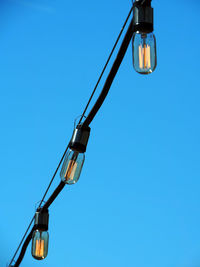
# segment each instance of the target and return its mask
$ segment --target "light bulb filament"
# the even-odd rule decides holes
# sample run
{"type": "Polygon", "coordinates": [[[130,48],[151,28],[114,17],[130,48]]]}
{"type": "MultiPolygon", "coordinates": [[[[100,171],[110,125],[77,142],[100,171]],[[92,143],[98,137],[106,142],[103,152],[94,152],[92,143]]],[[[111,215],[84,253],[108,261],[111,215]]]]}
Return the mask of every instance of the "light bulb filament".
{"type": "Polygon", "coordinates": [[[44,255],[44,240],[39,239],[41,240],[36,240],[35,252],[35,256],[38,257],[43,257],[44,255]]]}
{"type": "Polygon", "coordinates": [[[140,45],[139,48],[139,65],[140,69],[147,69],[151,68],[151,62],[150,47],[149,45],[144,44],[144,46],[140,45]]]}
{"type": "Polygon", "coordinates": [[[75,173],[77,168],[77,162],[74,160],[70,160],[66,171],[65,176],[66,180],[73,180],[74,178],[75,173]]]}

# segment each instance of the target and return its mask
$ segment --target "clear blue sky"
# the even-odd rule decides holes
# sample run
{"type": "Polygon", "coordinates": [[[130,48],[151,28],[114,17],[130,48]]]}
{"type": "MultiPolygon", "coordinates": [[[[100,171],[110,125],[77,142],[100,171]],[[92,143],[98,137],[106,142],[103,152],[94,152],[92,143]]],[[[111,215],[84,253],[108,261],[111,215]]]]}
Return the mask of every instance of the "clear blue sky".
{"type": "MultiPolygon", "coordinates": [[[[200,129],[199,120],[200,114],[199,55],[200,32],[199,23],[200,1],[169,0],[167,1],[152,1],[155,10],[155,32],[157,40],[158,66],[154,74],[147,76],[142,76],[133,71],[130,47],[106,101],[103,107],[93,122],[84,168],[79,182],[75,186],[66,187],[50,209],[50,237],[48,258],[40,262],[33,259],[29,247],[21,267],[28,267],[112,267],[200,267],[200,165],[200,129]]],[[[7,266],[35,210],[35,204],[40,200],[72,133],[74,119],[80,115],[131,6],[131,1],[107,0],[98,1],[34,0],[2,0],[0,14],[1,27],[0,36],[0,109],[1,131],[0,145],[1,149],[1,179],[0,196],[1,210],[0,233],[0,266],[7,266]]],[[[50,192],[61,182],[58,174],[50,192]]]]}

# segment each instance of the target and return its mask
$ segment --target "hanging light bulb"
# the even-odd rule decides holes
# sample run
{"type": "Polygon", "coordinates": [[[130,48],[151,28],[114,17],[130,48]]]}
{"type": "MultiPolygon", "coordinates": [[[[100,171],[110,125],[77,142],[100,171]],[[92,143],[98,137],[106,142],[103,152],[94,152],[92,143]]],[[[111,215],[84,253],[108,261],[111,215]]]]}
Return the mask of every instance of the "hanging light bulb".
{"type": "Polygon", "coordinates": [[[42,212],[40,208],[36,213],[35,216],[35,224],[34,226],[36,230],[33,232],[32,243],[32,255],[35,259],[40,260],[45,259],[48,253],[49,234],[48,233],[48,223],[49,217],[48,210],[43,211],[42,212]]]}
{"type": "Polygon", "coordinates": [[[82,125],[78,125],[74,131],[69,147],[69,150],[68,150],[63,163],[60,174],[61,180],[67,184],[72,185],[70,184],[75,184],[79,179],[84,162],[85,158],[85,153],[90,133],[90,129],[89,127],[82,129],[82,125]]]}
{"type": "Polygon", "coordinates": [[[133,38],[133,62],[135,70],[139,73],[143,74],[147,74],[151,73],[155,70],[157,62],[156,55],[156,42],[155,37],[153,33],[143,33],[135,32],[133,38]]]}
{"type": "Polygon", "coordinates": [[[133,65],[135,69],[138,73],[145,74],[152,73],[155,69],[157,64],[156,47],[156,41],[155,37],[153,33],[153,9],[151,6],[151,0],[146,0],[144,1],[140,0],[136,0],[133,7],[134,17],[133,21],[134,33],[132,42],[133,56],[133,65]]]}
{"type": "Polygon", "coordinates": [[[62,180],[63,181],[68,184],[75,184],[78,180],[80,176],[81,172],[84,162],[85,158],[85,154],[84,153],[80,153],[76,151],[74,151],[70,149],[67,153],[65,157],[63,165],[61,171],[60,175],[62,180]]]}

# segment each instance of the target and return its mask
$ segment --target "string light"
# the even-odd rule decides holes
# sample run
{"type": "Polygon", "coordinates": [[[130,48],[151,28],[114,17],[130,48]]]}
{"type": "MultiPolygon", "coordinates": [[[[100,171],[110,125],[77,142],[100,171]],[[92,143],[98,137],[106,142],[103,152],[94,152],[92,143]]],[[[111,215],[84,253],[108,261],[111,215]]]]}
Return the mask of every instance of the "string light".
{"type": "Polygon", "coordinates": [[[83,128],[81,124],[79,124],[74,131],[73,134],[72,138],[69,145],[69,149],[65,157],[63,165],[60,174],[61,180],[67,184],[72,185],[70,184],[75,184],[78,180],[80,176],[83,165],[84,164],[85,156],[86,149],[90,133],[90,129],[89,127],[83,128]]]}
{"type": "Polygon", "coordinates": [[[151,7],[151,0],[135,0],[135,2],[129,13],[106,63],[84,111],[78,124],[73,133],[71,140],[60,161],[47,189],[36,213],[24,235],[20,244],[11,261],[9,266],[18,267],[23,259],[27,247],[32,237],[32,247],[31,251],[34,258],[38,260],[42,260],[47,257],[48,251],[48,244],[49,240],[48,227],[49,216],[48,209],[66,184],[69,185],[75,184],[79,179],[85,159],[85,154],[90,133],[90,129],[89,125],[92,121],[103,103],[106,97],[119,68],[127,50],[127,49],[132,37],[133,51],[133,64],[136,71],[142,74],[148,74],[154,71],[157,63],[156,50],[156,44],[155,37],[153,34],[153,10],[151,7]],[[132,11],[133,11],[133,18],[122,42],[121,46],[99,97],[83,123],[81,125],[81,120],[85,117],[85,113],[92,99],[107,66],[121,36],[132,11]],[[60,183],[42,208],[41,205],[62,163],[63,162],[60,174],[61,179],[60,183]],[[10,265],[14,262],[14,259],[23,241],[22,251],[14,265],[10,265]],[[34,226],[25,241],[24,240],[32,224],[35,219],[34,226]]]}
{"type": "Polygon", "coordinates": [[[48,210],[46,210],[38,209],[35,215],[35,226],[34,224],[35,231],[33,232],[32,243],[32,255],[35,259],[39,260],[43,260],[47,256],[48,252],[48,248],[49,238],[48,229],[49,215],[48,210]]]}
{"type": "Polygon", "coordinates": [[[141,74],[147,74],[152,73],[155,69],[157,64],[156,45],[156,39],[153,33],[153,9],[151,6],[151,0],[141,2],[141,0],[136,0],[133,6],[134,20],[133,24],[134,29],[134,33],[132,42],[133,60],[133,65],[136,71],[141,74]]]}

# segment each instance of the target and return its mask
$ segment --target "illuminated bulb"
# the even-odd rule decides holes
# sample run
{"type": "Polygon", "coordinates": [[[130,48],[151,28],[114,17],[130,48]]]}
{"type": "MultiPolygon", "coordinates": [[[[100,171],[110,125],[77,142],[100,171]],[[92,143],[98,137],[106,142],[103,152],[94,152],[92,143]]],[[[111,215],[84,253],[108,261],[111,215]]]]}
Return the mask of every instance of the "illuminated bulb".
{"type": "Polygon", "coordinates": [[[40,260],[45,259],[48,253],[48,249],[49,235],[47,231],[36,230],[35,232],[34,230],[32,241],[32,255],[35,259],[40,260]]]}
{"type": "Polygon", "coordinates": [[[133,41],[132,45],[133,49],[133,63],[135,70],[139,73],[143,74],[147,74],[152,73],[155,69],[157,64],[156,47],[156,41],[155,37],[153,33],[145,33],[135,32],[133,36],[133,41]]]}
{"type": "Polygon", "coordinates": [[[79,124],[78,124],[74,130],[69,146],[69,150],[68,150],[63,163],[60,174],[61,180],[65,183],[69,185],[75,184],[79,179],[81,173],[85,158],[85,153],[90,133],[90,127],[83,127],[83,125],[79,124]]]}
{"type": "Polygon", "coordinates": [[[34,228],[37,229],[33,232],[32,241],[32,251],[31,249],[32,255],[33,257],[38,260],[42,260],[42,259],[46,258],[46,257],[48,253],[48,247],[49,239],[48,228],[49,214],[47,209],[43,210],[40,208],[36,211],[35,215],[35,219],[34,228]]]}
{"type": "Polygon", "coordinates": [[[74,151],[70,149],[66,155],[64,161],[60,174],[61,180],[67,184],[72,185],[70,184],[75,184],[79,179],[83,165],[85,159],[85,155],[86,154],[75,151],[74,151]]]}

